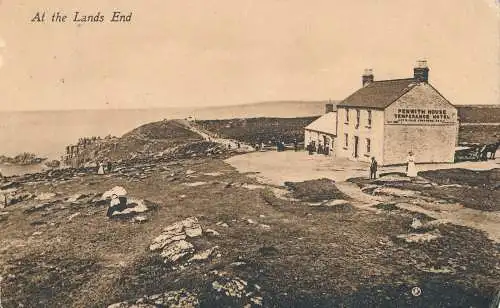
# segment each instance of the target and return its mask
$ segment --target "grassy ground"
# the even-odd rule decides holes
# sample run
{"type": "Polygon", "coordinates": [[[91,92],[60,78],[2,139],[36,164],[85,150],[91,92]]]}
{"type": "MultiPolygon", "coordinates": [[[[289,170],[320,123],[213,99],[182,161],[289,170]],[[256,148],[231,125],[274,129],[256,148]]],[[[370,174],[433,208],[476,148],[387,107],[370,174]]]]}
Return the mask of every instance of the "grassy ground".
{"type": "MultiPolygon", "coordinates": [[[[248,300],[222,295],[213,288],[214,270],[244,280],[263,297],[262,307],[486,307],[500,284],[500,247],[479,231],[452,225],[437,225],[434,231],[441,235],[433,241],[410,243],[397,236],[414,232],[410,226],[414,218],[422,218],[421,214],[384,207],[377,213],[356,208],[340,212],[332,208],[311,206],[311,201],[345,198],[328,179],[289,184],[290,194],[298,200],[284,199],[274,193],[276,187],[258,185],[254,179],[239,173],[220,159],[230,154],[208,156],[206,150],[211,144],[196,144],[180,147],[187,150],[162,159],[130,161],[117,166],[120,170],[106,175],[97,175],[92,169],[69,173],[59,172],[6,179],[19,190],[39,196],[49,192],[57,194],[51,199],[44,201],[30,200],[11,205],[0,211],[0,275],[2,279],[2,303],[5,308],[22,307],[104,307],[114,303],[172,290],[186,289],[196,294],[201,307],[244,307],[248,300]],[[167,225],[192,216],[196,217],[204,230],[213,228],[220,236],[204,235],[192,241],[197,250],[218,246],[219,255],[204,262],[181,266],[164,264],[158,253],[149,251],[148,247],[167,225]],[[117,185],[124,187],[131,197],[149,200],[157,205],[156,209],[145,214],[146,223],[133,223],[130,219],[110,220],[105,216],[107,207],[98,201],[100,194],[117,185]],[[86,195],[81,200],[72,203],[64,200],[77,193],[86,195]],[[411,289],[417,285],[422,291],[421,296],[412,296],[411,289]]],[[[141,133],[149,140],[157,137],[141,133]]]]}
{"type": "Polygon", "coordinates": [[[457,307],[462,306],[484,307],[499,282],[498,248],[481,233],[457,226],[440,226],[441,238],[436,241],[418,244],[401,241],[395,236],[409,232],[413,215],[408,213],[393,214],[389,211],[379,214],[362,211],[343,213],[316,209],[301,201],[280,200],[276,205],[269,204],[265,197],[266,189],[247,189],[242,183],[252,184],[253,180],[237,172],[217,159],[190,159],[168,164],[157,164],[149,175],[140,181],[132,177],[117,174],[109,176],[88,175],[60,183],[25,184],[25,190],[35,193],[58,192],[58,199],[76,193],[100,193],[116,185],[125,186],[130,196],[147,199],[158,204],[159,208],[148,215],[149,221],[141,224],[109,220],[105,216],[105,208],[90,202],[73,205],[62,203],[30,214],[24,213],[34,202],[18,204],[7,208],[8,219],[0,223],[2,234],[0,273],[5,278],[2,291],[4,307],[16,307],[20,302],[26,307],[102,307],[112,303],[149,294],[185,288],[198,293],[202,307],[223,307],[222,301],[211,287],[210,269],[224,270],[262,288],[265,307],[342,307],[377,306],[457,307]],[[148,244],[169,224],[190,216],[196,216],[204,228],[213,228],[222,234],[218,237],[203,237],[195,242],[198,247],[220,246],[221,257],[209,262],[174,270],[164,265],[156,254],[147,251],[148,244]],[[411,296],[410,289],[415,286],[422,288],[423,294],[419,297],[411,296]],[[187,182],[206,182],[195,189],[182,184],[187,182]],[[430,269],[451,269],[441,274],[430,269]],[[228,224],[227,229],[216,224],[222,221],[228,224]],[[195,171],[189,176],[185,174],[187,170],[195,171]],[[68,220],[75,212],[80,215],[68,220]],[[221,175],[203,175],[215,172],[221,175]],[[481,247],[480,255],[475,247],[481,247]]]}
{"type": "Polygon", "coordinates": [[[222,120],[209,120],[196,122],[200,127],[217,134],[223,137],[238,140],[253,145],[263,143],[268,144],[269,142],[274,143],[280,140],[286,143],[292,143],[295,139],[299,142],[303,142],[304,138],[304,132],[303,128],[319,117],[304,117],[302,118],[254,118],[244,119],[222,120]]]}

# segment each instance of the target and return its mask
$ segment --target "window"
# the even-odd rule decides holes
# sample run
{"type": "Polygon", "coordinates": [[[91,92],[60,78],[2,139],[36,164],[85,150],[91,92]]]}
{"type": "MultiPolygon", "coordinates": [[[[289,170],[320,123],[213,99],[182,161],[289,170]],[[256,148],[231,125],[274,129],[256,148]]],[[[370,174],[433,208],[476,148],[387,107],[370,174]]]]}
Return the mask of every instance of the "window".
{"type": "Polygon", "coordinates": [[[346,114],[346,123],[349,123],[349,109],[346,108],[345,110],[346,114]]]}
{"type": "Polygon", "coordinates": [[[348,134],[346,133],[344,134],[345,138],[345,147],[348,147],[348,134]]]}
{"type": "Polygon", "coordinates": [[[370,153],[371,151],[371,140],[367,138],[366,141],[366,153],[370,153]]]}
{"type": "Polygon", "coordinates": [[[368,127],[371,127],[372,121],[372,114],[371,110],[368,110],[368,127]]]}
{"type": "Polygon", "coordinates": [[[360,120],[360,110],[356,110],[356,128],[360,127],[359,126],[360,120]]]}

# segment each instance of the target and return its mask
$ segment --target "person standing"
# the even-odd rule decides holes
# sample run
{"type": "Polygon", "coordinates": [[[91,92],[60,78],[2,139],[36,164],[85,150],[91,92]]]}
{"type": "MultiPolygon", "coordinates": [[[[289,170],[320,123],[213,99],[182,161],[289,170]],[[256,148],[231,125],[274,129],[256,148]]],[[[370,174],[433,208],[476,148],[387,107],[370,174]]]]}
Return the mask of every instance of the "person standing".
{"type": "Polygon", "coordinates": [[[411,178],[415,178],[417,176],[417,172],[415,162],[415,157],[412,151],[410,151],[408,156],[407,159],[407,166],[406,170],[407,172],[407,176],[411,178]]]}
{"type": "Polygon", "coordinates": [[[99,166],[98,170],[98,174],[101,175],[105,174],[104,173],[104,166],[102,162],[99,162],[98,166],[99,166]]]}
{"type": "Polygon", "coordinates": [[[376,179],[376,175],[378,166],[378,164],[375,158],[376,157],[372,157],[371,159],[370,170],[370,180],[372,179],[376,179]]]}

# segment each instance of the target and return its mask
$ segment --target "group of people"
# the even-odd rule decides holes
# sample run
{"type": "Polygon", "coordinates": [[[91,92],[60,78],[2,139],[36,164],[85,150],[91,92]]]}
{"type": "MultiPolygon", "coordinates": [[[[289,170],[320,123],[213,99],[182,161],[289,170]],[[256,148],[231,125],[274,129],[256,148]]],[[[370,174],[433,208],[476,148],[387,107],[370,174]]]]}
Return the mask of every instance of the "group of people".
{"type": "Polygon", "coordinates": [[[307,146],[306,148],[309,154],[310,155],[311,155],[315,152],[318,154],[322,154],[327,156],[330,155],[330,148],[328,144],[324,144],[326,145],[324,147],[320,142],[316,148],[316,146],[314,142],[310,142],[307,146]]]}
{"type": "MultiPolygon", "coordinates": [[[[407,177],[413,178],[417,177],[417,171],[415,162],[416,162],[414,154],[411,150],[408,154],[406,165],[406,173],[407,177]]],[[[376,179],[377,175],[378,163],[374,157],[371,158],[370,169],[370,180],[372,179],[376,179]]]]}
{"type": "Polygon", "coordinates": [[[109,161],[103,162],[99,162],[98,165],[98,169],[97,173],[100,175],[105,174],[106,172],[108,173],[112,171],[112,165],[111,161],[107,160],[109,161]]]}

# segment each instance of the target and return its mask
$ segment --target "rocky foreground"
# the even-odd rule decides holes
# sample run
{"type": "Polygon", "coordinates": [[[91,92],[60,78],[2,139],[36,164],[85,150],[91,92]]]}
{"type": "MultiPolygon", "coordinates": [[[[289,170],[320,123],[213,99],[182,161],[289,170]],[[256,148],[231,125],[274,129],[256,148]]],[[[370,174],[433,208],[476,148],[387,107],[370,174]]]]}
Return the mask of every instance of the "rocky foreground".
{"type": "MultiPolygon", "coordinates": [[[[111,172],[99,176],[94,168],[64,169],[4,179],[0,188],[8,196],[7,205],[0,209],[0,250],[1,302],[4,307],[105,307],[118,308],[151,307],[489,307],[500,285],[500,247],[479,230],[458,226],[403,208],[399,205],[413,198],[395,190],[393,178],[372,183],[358,183],[368,195],[374,194],[397,198],[398,202],[381,202],[364,209],[353,196],[343,194],[329,179],[288,184],[284,187],[262,185],[249,175],[239,173],[221,160],[231,154],[216,144],[197,140],[148,158],[141,156],[115,164],[111,172]],[[125,209],[106,217],[113,193],[125,199],[125,209]],[[414,296],[415,287],[422,292],[414,296]]],[[[440,196],[432,195],[436,205],[440,196]]]]}

